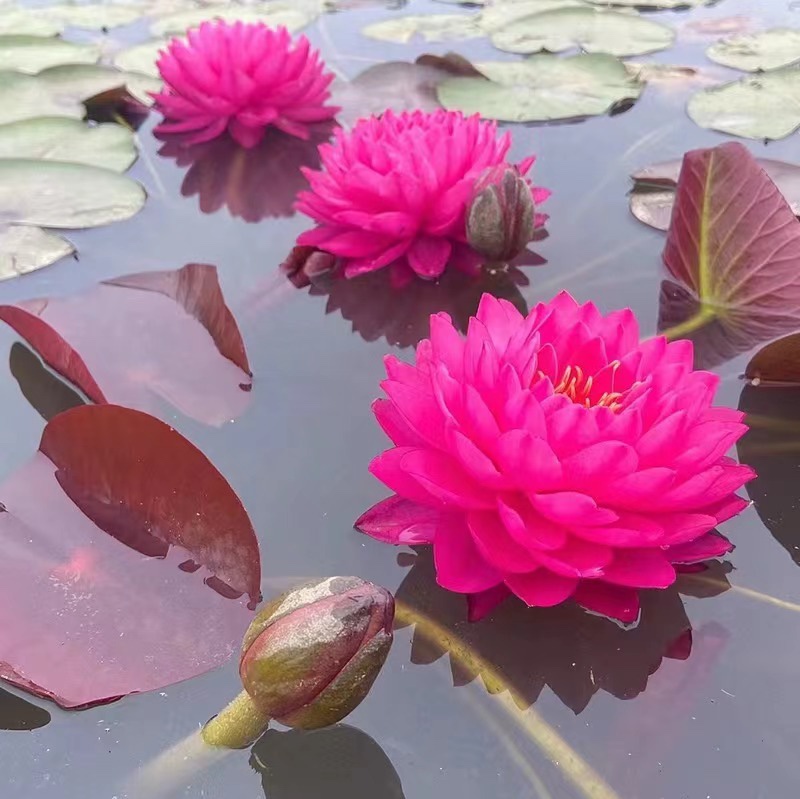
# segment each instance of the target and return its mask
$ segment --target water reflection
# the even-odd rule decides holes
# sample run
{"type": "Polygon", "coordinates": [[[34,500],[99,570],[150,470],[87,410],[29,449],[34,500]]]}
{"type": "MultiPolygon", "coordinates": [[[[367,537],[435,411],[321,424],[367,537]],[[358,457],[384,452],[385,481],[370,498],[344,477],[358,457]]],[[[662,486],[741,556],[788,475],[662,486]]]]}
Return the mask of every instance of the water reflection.
{"type": "Polygon", "coordinates": [[[174,159],[178,167],[189,167],[181,185],[181,194],[185,197],[197,196],[201,213],[212,214],[226,206],[231,215],[249,222],[256,222],[266,218],[288,217],[294,214],[294,203],[298,193],[307,187],[307,182],[301,171],[301,167],[318,168],[320,162],[318,150],[319,145],[328,140],[333,129],[331,125],[318,126],[308,142],[271,128],[257,148],[244,149],[226,135],[208,142],[186,146],[180,137],[160,137],[164,142],[158,152],[160,156],[174,159]]]}
{"type": "Polygon", "coordinates": [[[16,342],[10,347],[9,360],[9,370],[18,383],[22,393],[31,406],[36,410],[46,422],[61,412],[85,403],[80,394],[48,370],[38,356],[31,350],[20,342],[16,342]]]}
{"type": "Polygon", "coordinates": [[[747,384],[741,393],[739,409],[745,412],[750,429],[738,444],[738,460],[755,468],[757,477],[746,486],[746,490],[764,524],[777,541],[784,547],[795,562],[800,566],[800,460],[800,387],[758,387],[747,384]]]}
{"type": "Polygon", "coordinates": [[[381,799],[403,799],[404,795],[400,779],[393,765],[381,747],[367,733],[347,725],[337,725],[330,728],[312,731],[291,730],[287,732],[268,731],[251,750],[250,766],[261,775],[264,794],[270,799],[381,799]]]}
{"type": "Polygon", "coordinates": [[[49,712],[5,690],[0,689],[0,730],[34,730],[45,726],[52,720],[49,712]]]}
{"type": "MultiPolygon", "coordinates": [[[[678,590],[642,592],[642,617],[636,629],[624,630],[609,620],[592,615],[572,604],[546,609],[529,609],[516,600],[508,600],[481,622],[467,623],[463,598],[436,585],[431,554],[425,550],[414,558],[412,567],[396,594],[397,600],[430,619],[454,636],[453,640],[433,640],[416,628],[413,639],[411,661],[418,664],[432,663],[449,652],[454,685],[466,685],[480,675],[479,661],[488,661],[514,689],[520,700],[529,705],[536,701],[546,685],[576,714],[584,710],[596,692],[603,690],[620,699],[630,699],[645,691],[650,676],[658,670],[664,658],[686,660],[692,651],[692,628],[678,590]],[[472,664],[453,656],[459,644],[475,656],[472,664]]],[[[724,591],[728,585],[718,565],[703,582],[687,575],[681,579],[679,589],[695,595],[708,595],[724,591]]]]}

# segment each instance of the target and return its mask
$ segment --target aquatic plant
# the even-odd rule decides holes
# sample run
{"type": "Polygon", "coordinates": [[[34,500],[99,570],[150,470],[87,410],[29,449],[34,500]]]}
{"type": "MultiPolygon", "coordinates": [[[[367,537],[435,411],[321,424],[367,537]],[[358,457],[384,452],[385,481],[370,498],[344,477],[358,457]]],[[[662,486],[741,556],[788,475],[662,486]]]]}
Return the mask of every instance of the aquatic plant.
{"type": "Polygon", "coordinates": [[[631,623],[639,614],[639,589],[670,587],[680,567],[725,555],[733,545],[713,529],[748,506],[735,492],[754,476],[752,469],[737,464],[724,454],[746,431],[742,412],[712,405],[719,377],[692,367],[692,343],[657,337],[640,342],[637,320],[629,308],[603,316],[593,303],[579,305],[567,292],[523,315],[509,303],[485,294],[465,338],[460,337],[447,314],[431,317],[431,337],[418,344],[415,366],[386,357],[387,379],[381,384],[388,397],[373,404],[376,418],[395,446],[374,459],[369,470],[396,493],[364,514],[355,525],[374,538],[394,544],[433,544],[437,581],[448,590],[469,595],[471,616],[478,619],[511,592],[530,606],[554,606],[571,598],[587,609],[631,623]]]}
{"type": "Polygon", "coordinates": [[[328,88],[333,78],[304,35],[293,40],[285,27],[273,29],[262,23],[251,23],[204,22],[197,29],[188,31],[187,40],[173,39],[159,57],[157,66],[165,85],[162,91],[153,95],[157,108],[166,118],[155,130],[159,133],[191,134],[184,143],[191,144],[212,140],[227,131],[233,139],[247,149],[259,144],[270,126],[302,139],[310,138],[310,125],[333,118],[339,109],[325,104],[330,95],[328,88]]]}
{"type": "MultiPolygon", "coordinates": [[[[426,279],[438,278],[448,265],[474,273],[485,258],[469,245],[466,228],[467,210],[477,182],[487,168],[504,165],[512,142],[509,133],[498,137],[496,124],[455,112],[440,110],[429,113],[418,111],[395,114],[389,110],[381,116],[359,120],[351,131],[337,130],[333,142],[320,146],[321,170],[305,170],[311,189],[300,194],[296,208],[316,221],[317,227],[302,234],[297,244],[317,247],[344,259],[345,276],[352,277],[390,266],[400,282],[416,275],[426,279]]],[[[533,202],[542,203],[550,194],[546,189],[532,188],[533,202]]],[[[536,158],[532,156],[518,164],[519,175],[527,175],[536,158]]],[[[539,215],[536,221],[541,225],[547,217],[539,215]]]]}

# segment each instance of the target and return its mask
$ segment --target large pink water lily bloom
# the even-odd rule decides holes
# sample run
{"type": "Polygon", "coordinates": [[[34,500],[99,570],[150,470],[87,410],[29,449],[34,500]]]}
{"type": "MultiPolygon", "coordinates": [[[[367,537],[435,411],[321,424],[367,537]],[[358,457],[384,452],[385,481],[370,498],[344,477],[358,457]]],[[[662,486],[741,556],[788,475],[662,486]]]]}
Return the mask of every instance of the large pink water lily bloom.
{"type": "Polygon", "coordinates": [[[208,141],[227,132],[241,147],[250,148],[259,144],[270,126],[293,136],[308,140],[312,124],[331,119],[340,109],[325,104],[330,95],[328,88],[333,78],[305,36],[292,39],[286,27],[271,28],[262,23],[209,21],[188,32],[186,42],[176,38],[161,53],[156,65],[165,85],[161,92],[153,95],[155,106],[166,118],[155,130],[161,134],[181,133],[187,145],[208,141]]]}
{"type": "Polygon", "coordinates": [[[602,315],[592,303],[581,305],[564,292],[524,317],[509,303],[484,294],[465,338],[458,334],[446,313],[431,316],[431,337],[420,342],[414,366],[387,356],[386,398],[375,401],[375,417],[394,445],[371,463],[370,471],[396,493],[364,514],[355,525],[374,538],[394,544],[432,544],[438,582],[448,590],[470,595],[470,617],[479,618],[510,592],[531,606],[553,606],[571,598],[587,609],[630,623],[639,616],[639,589],[665,589],[676,580],[676,568],[725,555],[733,546],[714,528],[748,506],[735,492],[755,474],[725,455],[747,429],[737,410],[712,406],[719,377],[693,368],[692,343],[657,337],[641,342],[636,319],[629,309],[602,315]]]}
{"type": "MultiPolygon", "coordinates": [[[[481,120],[477,115],[467,118],[459,112],[440,110],[433,112],[385,112],[380,118],[374,117],[359,120],[351,131],[338,130],[332,143],[320,146],[321,170],[305,170],[311,189],[300,194],[296,208],[316,221],[318,226],[299,236],[298,244],[317,247],[343,259],[347,278],[390,266],[430,280],[439,277],[449,264],[468,272],[475,272],[483,259],[467,245],[466,215],[476,182],[485,170],[505,163],[512,142],[509,133],[497,137],[497,123],[481,120]]],[[[542,203],[550,194],[546,189],[533,188],[534,203],[542,203]]],[[[531,156],[518,165],[521,175],[527,175],[536,158],[531,156]]],[[[548,217],[538,214],[537,223],[541,225],[548,217]]]]}

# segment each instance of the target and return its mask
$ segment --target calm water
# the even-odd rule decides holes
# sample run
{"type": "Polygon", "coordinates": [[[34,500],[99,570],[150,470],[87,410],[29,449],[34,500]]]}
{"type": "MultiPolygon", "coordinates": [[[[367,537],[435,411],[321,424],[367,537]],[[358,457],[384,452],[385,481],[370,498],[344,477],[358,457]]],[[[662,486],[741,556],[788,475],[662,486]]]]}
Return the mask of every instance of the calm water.
{"type": "MultiPolygon", "coordinates": [[[[525,611],[511,604],[478,626],[463,622],[463,605],[434,586],[429,558],[393,549],[352,531],[352,520],[386,493],[365,468],[385,443],[370,413],[386,351],[417,338],[424,313],[455,303],[448,287],[413,301],[390,303],[380,287],[340,287],[333,298],[283,285],[274,272],[307,222],[302,217],[247,223],[223,210],[203,215],[196,196],[180,196],[186,168],[159,154],[150,119],[139,130],[143,154],[131,172],[151,195],[145,210],[128,223],[73,235],[81,257],[0,286],[0,301],[73,293],[104,279],[141,271],[175,269],[193,261],[214,264],[244,336],[255,380],[250,408],[233,423],[211,428],[163,408],[161,414],[201,448],[229,480],[249,511],[262,545],[265,596],[307,576],[350,572],[381,583],[463,639],[509,681],[532,710],[514,710],[490,697],[475,674],[408,627],[399,630],[388,663],[367,701],[339,729],[312,734],[270,732],[252,751],[234,754],[212,770],[195,776],[179,796],[288,799],[457,796],[461,799],[582,799],[784,799],[797,793],[800,777],[796,746],[800,724],[797,672],[800,661],[800,439],[796,440],[800,401],[786,392],[745,393],[742,407],[787,423],[771,434],[758,429],[746,444],[762,477],[750,487],[757,505],[723,528],[737,546],[730,569],[714,570],[715,587],[688,580],[685,595],[670,592],[648,598],[640,628],[626,634],[610,623],[572,610],[525,611]],[[612,793],[585,793],[564,774],[570,760],[552,748],[557,735],[610,786],[612,793]],[[785,605],[766,602],[752,592],[780,597],[785,605]]],[[[564,289],[607,310],[630,305],[647,335],[656,331],[663,235],[639,224],[627,212],[630,171],[726,139],[697,127],[683,114],[689,87],[668,90],[653,84],[630,112],[571,125],[513,128],[516,155],[537,152],[536,182],[551,188],[549,238],[536,246],[548,264],[524,271],[531,283],[512,289],[530,306],[564,289]]],[[[239,689],[234,662],[199,679],[76,714],[0,692],[3,799],[121,799],[120,780],[216,712],[239,689]]],[[[471,58],[486,58],[491,52],[486,42],[378,44],[360,36],[360,27],[392,11],[371,7],[326,17],[309,34],[336,69],[352,77],[376,59],[412,59],[420,53],[456,50],[471,58]]],[[[0,382],[2,479],[23,464],[36,448],[44,423],[10,373],[0,382]]],[[[691,20],[744,14],[770,24],[800,24],[787,0],[724,0],[711,9],[657,14],[679,27],[691,20]]],[[[10,329],[0,325],[0,349],[9,353],[11,370],[28,385],[38,374],[10,329]]],[[[676,47],[652,58],[667,64],[705,64],[701,50],[711,40],[683,37],[676,47]]],[[[746,355],[721,367],[720,403],[739,405],[746,355]]],[[[754,153],[800,162],[797,136],[770,145],[748,142],[754,153]]],[[[456,10],[449,5],[411,1],[401,13],[456,10]]],[[[466,316],[478,297],[463,290],[456,305],[466,316]]],[[[42,401],[57,405],[63,392],[53,383],[42,401]]],[[[135,25],[113,35],[142,33],[135,25]]]]}

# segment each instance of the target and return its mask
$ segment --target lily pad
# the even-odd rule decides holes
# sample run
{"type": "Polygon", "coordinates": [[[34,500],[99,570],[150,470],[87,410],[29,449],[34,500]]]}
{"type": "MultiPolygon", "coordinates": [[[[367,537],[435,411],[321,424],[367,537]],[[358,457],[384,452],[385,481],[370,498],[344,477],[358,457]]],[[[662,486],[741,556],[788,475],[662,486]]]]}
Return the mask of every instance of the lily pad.
{"type": "Polygon", "coordinates": [[[137,155],[133,134],[125,127],[112,123],[90,126],[81,121],[64,117],[37,117],[0,126],[0,159],[16,158],[49,160],[92,165],[120,172],[126,171],[136,159],[137,155]]]}
{"type": "Polygon", "coordinates": [[[461,77],[452,78],[440,84],[437,91],[439,100],[444,107],[503,121],[520,122],[561,120],[604,114],[624,103],[633,103],[640,95],[644,84],[628,73],[623,63],[610,55],[600,54],[582,54],[567,58],[550,55],[537,55],[520,62],[483,62],[475,65],[488,79],[461,77]]]}
{"type": "Polygon", "coordinates": [[[209,20],[222,20],[230,22],[240,21],[245,22],[262,22],[271,26],[284,26],[292,32],[299,30],[314,20],[318,14],[308,10],[297,8],[296,4],[288,2],[273,2],[263,6],[244,6],[230,7],[214,6],[169,14],[156,19],[151,25],[150,30],[155,36],[164,36],[176,34],[182,35],[189,29],[209,20]]]}
{"type": "Polygon", "coordinates": [[[785,68],[754,76],[749,76],[734,82],[704,90],[694,95],[689,101],[687,108],[690,118],[702,127],[741,137],[757,139],[781,139],[795,132],[800,126],[800,70],[793,68],[785,68]]]}
{"type": "Polygon", "coordinates": [[[89,44],[77,44],[53,37],[21,35],[2,35],[0,39],[0,70],[12,70],[33,74],[50,67],[67,64],[93,64],[99,59],[100,51],[97,46],[89,44]]]}
{"type": "MultiPolygon", "coordinates": [[[[679,178],[682,160],[672,160],[651,165],[635,172],[632,176],[634,185],[630,198],[630,208],[633,215],[643,223],[660,230],[666,231],[669,227],[675,196],[675,189],[679,178]]],[[[795,214],[800,216],[800,165],[771,159],[755,159],[781,192],[795,214]]]]}
{"type": "Polygon", "coordinates": [[[47,423],[37,454],[0,486],[0,497],[7,512],[0,513],[4,552],[0,568],[0,676],[18,687],[68,708],[83,708],[111,701],[130,693],[158,689],[205,672],[226,662],[237,649],[259,596],[261,570],[258,540],[243,505],[225,479],[204,455],[170,426],[142,412],[111,405],[77,407],[60,414],[47,423]]]}
{"type": "Polygon", "coordinates": [[[734,36],[716,43],[707,49],[706,54],[711,60],[728,67],[750,72],[766,71],[788,66],[800,61],[800,30],[777,28],[758,33],[734,36]]]}
{"type": "Polygon", "coordinates": [[[82,119],[85,113],[83,102],[101,93],[118,87],[127,86],[138,96],[148,91],[157,91],[161,85],[159,81],[144,75],[122,72],[114,68],[97,65],[68,65],[50,68],[32,76],[13,71],[0,71],[0,124],[44,116],[60,116],[82,119]]]}
{"type": "Polygon", "coordinates": [[[171,38],[162,38],[133,46],[117,53],[113,59],[114,65],[121,70],[143,74],[160,80],[160,75],[156,64],[160,51],[165,49],[171,38]]]}
{"type": "Polygon", "coordinates": [[[659,9],[682,9],[695,7],[705,5],[709,5],[716,0],[585,0],[595,5],[606,6],[612,6],[632,8],[659,9]]]}
{"type": "Polygon", "coordinates": [[[486,34],[479,25],[479,15],[433,14],[392,18],[368,25],[361,31],[365,35],[376,40],[399,43],[409,43],[417,34],[428,42],[435,42],[456,39],[462,40],[481,37],[486,34]]]}
{"type": "Polygon", "coordinates": [[[10,225],[0,228],[0,280],[14,278],[52,264],[61,259],[74,253],[75,249],[71,243],[56,234],[31,226],[10,225]]]}
{"type": "Polygon", "coordinates": [[[43,9],[36,9],[35,14],[32,9],[18,8],[2,8],[0,12],[0,35],[10,35],[54,36],[62,31],[63,27],[60,22],[45,15],[43,9]]]}
{"type": "Polygon", "coordinates": [[[691,337],[695,343],[695,364],[699,369],[714,366],[762,342],[800,329],[800,223],[777,187],[742,144],[731,142],[713,148],[686,153],[676,191],[676,206],[662,259],[671,275],[680,285],[669,283],[662,288],[658,327],[672,337],[691,337]]]}
{"type": "Polygon", "coordinates": [[[477,20],[484,31],[492,33],[518,20],[533,14],[564,8],[587,8],[585,0],[518,0],[517,2],[503,3],[494,3],[481,10],[477,20]]]}
{"type": "Polygon", "coordinates": [[[560,52],[578,47],[589,53],[606,53],[618,56],[642,55],[667,48],[675,41],[675,31],[668,26],[645,19],[637,15],[625,14],[585,7],[567,7],[532,15],[518,20],[494,33],[491,37],[492,44],[499,49],[507,52],[529,54],[543,51],[560,52]]]}
{"type": "Polygon", "coordinates": [[[95,403],[113,402],[154,413],[163,410],[163,401],[199,422],[219,426],[241,415],[249,404],[251,382],[248,360],[238,326],[225,302],[214,266],[191,264],[179,270],[131,275],[102,283],[85,293],[72,297],[28,300],[18,304],[0,306],[0,317],[31,345],[52,369],[65,377],[95,403]]]}
{"type": "Polygon", "coordinates": [[[81,228],[101,226],[130,218],[143,208],[146,196],[141,185],[129,178],[107,169],[82,164],[26,159],[1,159],[0,164],[0,216],[5,222],[59,228],[81,228]]]}

